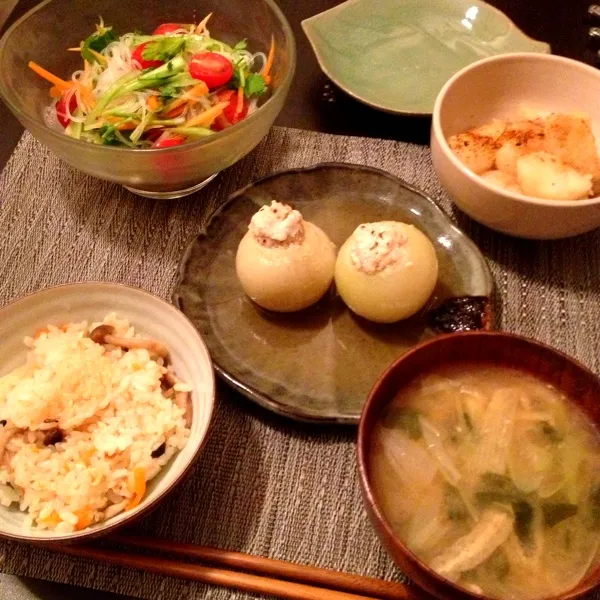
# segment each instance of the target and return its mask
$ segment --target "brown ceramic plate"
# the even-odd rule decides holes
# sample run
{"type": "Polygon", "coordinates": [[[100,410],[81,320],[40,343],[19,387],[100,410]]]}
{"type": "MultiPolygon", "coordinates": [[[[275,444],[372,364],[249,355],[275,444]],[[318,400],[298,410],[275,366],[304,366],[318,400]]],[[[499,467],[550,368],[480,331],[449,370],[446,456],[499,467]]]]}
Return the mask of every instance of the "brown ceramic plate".
{"type": "Polygon", "coordinates": [[[281,172],[262,179],[233,194],[222,208],[213,215],[206,229],[188,247],[180,267],[180,278],[173,297],[175,303],[197,327],[208,346],[218,374],[248,398],[273,411],[299,420],[356,424],[367,395],[382,371],[395,359],[420,342],[437,334],[433,324],[440,330],[490,328],[492,323],[491,300],[493,281],[485,260],[474,244],[458,229],[432,200],[408,184],[380,170],[348,164],[321,164],[309,168],[281,172]],[[425,309],[414,318],[391,325],[377,325],[356,317],[348,310],[333,289],[316,305],[295,314],[275,314],[260,309],[245,296],[235,274],[235,253],[252,215],[264,204],[275,199],[292,205],[301,211],[306,219],[321,227],[339,247],[360,223],[384,220],[396,220],[414,224],[430,238],[436,249],[440,266],[438,285],[425,309]],[[451,300],[466,297],[467,301],[451,300]]]}

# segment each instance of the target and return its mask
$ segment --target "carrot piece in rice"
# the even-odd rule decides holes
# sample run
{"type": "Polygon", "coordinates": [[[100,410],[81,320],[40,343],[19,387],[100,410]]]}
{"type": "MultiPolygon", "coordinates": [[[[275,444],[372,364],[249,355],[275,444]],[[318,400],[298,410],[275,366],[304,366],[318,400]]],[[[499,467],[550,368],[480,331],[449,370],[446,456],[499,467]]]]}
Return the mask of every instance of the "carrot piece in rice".
{"type": "Polygon", "coordinates": [[[125,508],[125,510],[130,510],[138,506],[146,492],[146,470],[142,467],[136,467],[133,471],[133,483],[130,487],[130,489],[134,495],[132,499],[128,503],[125,508]]]}
{"type": "Polygon", "coordinates": [[[91,525],[94,519],[94,514],[92,510],[88,507],[75,511],[74,514],[78,517],[78,521],[75,527],[77,531],[84,529],[90,525],[91,525]]]}

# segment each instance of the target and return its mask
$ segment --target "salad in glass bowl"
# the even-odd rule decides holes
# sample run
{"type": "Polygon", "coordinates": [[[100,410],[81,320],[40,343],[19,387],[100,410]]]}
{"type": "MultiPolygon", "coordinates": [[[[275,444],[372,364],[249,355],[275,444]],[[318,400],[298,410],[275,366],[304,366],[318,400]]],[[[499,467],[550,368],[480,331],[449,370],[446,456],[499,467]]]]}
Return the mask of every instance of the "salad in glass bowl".
{"type": "Polygon", "coordinates": [[[46,124],[73,138],[97,144],[136,148],[168,148],[206,137],[235,125],[256,110],[259,100],[269,94],[270,74],[275,54],[275,42],[273,37],[268,54],[250,51],[244,39],[232,46],[211,37],[208,27],[210,14],[198,24],[162,23],[149,35],[134,31],[120,35],[101,21],[94,32],[77,47],[67,50],[81,53],[83,64],[69,79],[62,79],[34,61],[29,62],[29,67],[52,84],[49,91],[52,99],[45,113],[46,124]]]}

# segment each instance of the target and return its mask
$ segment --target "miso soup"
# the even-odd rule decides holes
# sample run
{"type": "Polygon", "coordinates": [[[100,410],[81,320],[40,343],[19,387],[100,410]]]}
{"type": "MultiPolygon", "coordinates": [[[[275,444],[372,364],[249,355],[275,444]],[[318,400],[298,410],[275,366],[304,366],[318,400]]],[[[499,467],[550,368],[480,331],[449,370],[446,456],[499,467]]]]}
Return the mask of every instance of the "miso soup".
{"type": "Polygon", "coordinates": [[[524,372],[501,367],[458,364],[418,378],[398,394],[386,408],[374,433],[371,463],[371,478],[374,492],[390,525],[411,551],[442,576],[471,591],[502,599],[528,600],[556,595],[573,588],[600,559],[600,435],[575,404],[553,387],[524,372]]]}

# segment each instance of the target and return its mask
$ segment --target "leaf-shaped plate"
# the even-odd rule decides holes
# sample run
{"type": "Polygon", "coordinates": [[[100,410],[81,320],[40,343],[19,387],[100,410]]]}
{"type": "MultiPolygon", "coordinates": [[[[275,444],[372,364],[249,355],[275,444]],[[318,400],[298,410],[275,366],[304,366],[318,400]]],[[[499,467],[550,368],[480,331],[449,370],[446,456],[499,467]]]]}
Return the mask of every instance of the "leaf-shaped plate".
{"type": "MultiPolygon", "coordinates": [[[[356,423],[369,391],[382,371],[396,358],[421,341],[436,334],[431,325],[431,316],[449,297],[475,297],[481,308],[479,326],[489,328],[491,321],[491,300],[493,281],[485,260],[475,245],[456,227],[435,203],[413,187],[382,171],[368,167],[334,163],[278,173],[260,180],[235,193],[211,218],[206,230],[193,241],[184,255],[180,268],[180,278],[173,297],[175,303],[197,327],[207,344],[218,374],[247,397],[273,411],[301,420],[346,423],[356,423]],[[434,242],[440,267],[438,284],[426,308],[416,317],[390,325],[377,325],[354,316],[332,289],[318,304],[297,313],[281,314],[263,311],[245,296],[235,273],[235,253],[252,216],[260,207],[274,200],[290,204],[327,233],[338,248],[360,223],[384,220],[412,222],[434,242]]],[[[458,306],[454,305],[436,323],[446,329],[458,306]]]]}
{"type": "Polygon", "coordinates": [[[409,115],[431,115],[437,95],[447,80],[458,71],[472,62],[491,55],[514,52],[551,52],[548,44],[529,38],[501,11],[480,0],[350,0],[303,21],[302,25],[323,71],[339,87],[358,100],[380,110],[409,115]]]}

